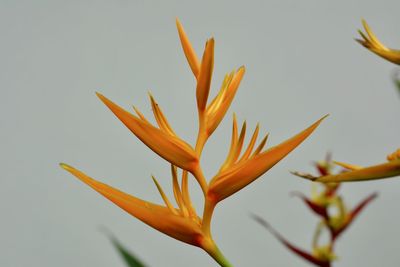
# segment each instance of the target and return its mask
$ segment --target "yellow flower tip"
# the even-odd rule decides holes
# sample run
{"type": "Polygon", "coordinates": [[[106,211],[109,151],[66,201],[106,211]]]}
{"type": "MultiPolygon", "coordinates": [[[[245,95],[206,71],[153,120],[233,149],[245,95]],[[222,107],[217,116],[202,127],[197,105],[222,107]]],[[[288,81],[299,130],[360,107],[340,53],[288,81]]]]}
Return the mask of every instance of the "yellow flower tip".
{"type": "Polygon", "coordinates": [[[379,56],[395,64],[400,65],[400,50],[390,49],[380,42],[371,29],[365,20],[363,18],[362,23],[366,34],[365,34],[360,30],[358,31],[362,39],[356,39],[356,41],[360,43],[360,44],[379,56]]]}
{"type": "Polygon", "coordinates": [[[102,100],[105,99],[104,95],[103,95],[100,93],[96,91],[95,93],[97,96],[98,97],[102,100]]]}
{"type": "Polygon", "coordinates": [[[59,166],[65,170],[70,171],[72,167],[69,165],[65,163],[59,163],[59,166]]]}
{"type": "Polygon", "coordinates": [[[400,149],[397,149],[396,151],[387,156],[387,160],[390,161],[392,161],[400,159],[400,149]]]}
{"type": "Polygon", "coordinates": [[[199,74],[200,68],[200,63],[198,58],[185,32],[183,27],[178,18],[176,18],[176,24],[178,32],[178,33],[181,43],[185,56],[194,75],[197,79],[199,74]]]}

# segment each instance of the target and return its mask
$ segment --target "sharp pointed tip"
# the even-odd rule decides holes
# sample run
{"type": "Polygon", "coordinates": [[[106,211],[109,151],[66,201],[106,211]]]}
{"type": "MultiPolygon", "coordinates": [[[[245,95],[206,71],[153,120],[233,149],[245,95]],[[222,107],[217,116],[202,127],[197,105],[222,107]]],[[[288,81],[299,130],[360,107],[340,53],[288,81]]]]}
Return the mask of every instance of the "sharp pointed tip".
{"type": "Polygon", "coordinates": [[[364,26],[368,24],[367,23],[365,19],[363,18],[361,18],[361,21],[364,26]]]}
{"type": "Polygon", "coordinates": [[[154,97],[150,90],[147,91],[149,97],[152,102],[155,101],[154,98],[154,97]]]}
{"type": "Polygon", "coordinates": [[[105,96],[98,92],[95,92],[95,93],[98,98],[104,102],[104,101],[108,99],[105,97],[105,96]]]}
{"type": "Polygon", "coordinates": [[[68,171],[68,170],[72,168],[71,166],[65,163],[59,163],[59,166],[64,169],[68,171]]]}

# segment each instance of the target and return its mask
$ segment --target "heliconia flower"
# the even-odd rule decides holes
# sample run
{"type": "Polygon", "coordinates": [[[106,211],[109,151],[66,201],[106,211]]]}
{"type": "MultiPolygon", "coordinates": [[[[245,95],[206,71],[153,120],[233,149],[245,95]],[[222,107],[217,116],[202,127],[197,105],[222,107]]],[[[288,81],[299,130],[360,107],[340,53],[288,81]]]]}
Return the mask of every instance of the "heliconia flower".
{"type": "Polygon", "coordinates": [[[385,59],[395,64],[399,65],[400,63],[400,50],[392,49],[388,48],[380,42],[370,28],[365,20],[362,20],[362,23],[366,32],[366,34],[365,34],[360,30],[358,31],[362,38],[363,39],[356,39],[359,43],[368,49],[372,52],[385,59]]]}
{"type": "Polygon", "coordinates": [[[304,141],[317,127],[326,116],[325,116],[301,132],[278,145],[270,148],[262,152],[264,146],[266,141],[266,136],[256,150],[251,154],[253,148],[258,134],[258,126],[257,126],[249,145],[241,158],[239,158],[245,135],[246,125],[243,125],[241,133],[239,137],[237,135],[237,124],[234,116],[232,139],[231,146],[229,153],[225,162],[215,177],[211,180],[207,194],[209,198],[216,203],[235,193],[255,180],[271,168],[304,141]]]}
{"type": "Polygon", "coordinates": [[[195,77],[197,81],[196,94],[198,108],[200,113],[205,112],[204,120],[206,125],[205,130],[208,138],[213,133],[223,119],[233,100],[245,72],[245,69],[242,65],[238,70],[226,75],[219,92],[207,107],[206,105],[209,93],[213,68],[214,54],[214,39],[212,38],[208,41],[207,41],[201,64],[184,30],[182,25],[178,19],[176,19],[177,28],[184,53],[195,77]]]}
{"type": "Polygon", "coordinates": [[[175,208],[164,192],[154,176],[152,176],[154,182],[166,206],[163,206],[140,199],[98,181],[69,165],[61,163],[60,166],[83,182],[108,199],[125,211],[153,228],[173,238],[188,244],[202,248],[206,252],[218,262],[222,266],[230,267],[231,266],[219,250],[211,236],[209,231],[204,229],[202,219],[198,217],[191,203],[187,187],[187,171],[182,171],[182,181],[180,186],[177,177],[177,167],[171,164],[171,169],[173,184],[173,188],[175,200],[179,208],[175,208]]]}
{"type": "MultiPolygon", "coordinates": [[[[102,101],[125,125],[129,130],[133,133],[145,144],[156,153],[173,164],[183,169],[190,171],[194,171],[198,166],[198,159],[192,147],[175,135],[173,133],[171,129],[167,130],[170,126],[164,126],[160,129],[153,126],[145,119],[136,116],[126,111],[105,97],[101,94],[97,93],[97,95],[102,101]]],[[[163,116],[159,114],[158,120],[163,121],[163,116]]],[[[158,114],[159,111],[154,111],[158,114]]]]}
{"type": "Polygon", "coordinates": [[[400,150],[398,150],[392,154],[388,156],[388,162],[380,164],[367,167],[363,167],[345,163],[334,161],[334,163],[346,169],[342,172],[337,174],[332,174],[321,176],[315,176],[310,174],[298,172],[293,172],[293,174],[306,179],[317,182],[329,183],[360,181],[380,179],[394,177],[400,175],[400,150]]]}
{"type": "MultiPolygon", "coordinates": [[[[201,246],[201,240],[203,236],[201,229],[201,222],[199,218],[194,219],[187,214],[184,209],[175,209],[166,198],[161,189],[160,192],[163,198],[166,203],[166,207],[151,203],[135,197],[118,190],[110,186],[95,180],[82,172],[66,164],[60,164],[62,168],[63,168],[91,187],[99,193],[130,214],[150,226],[174,238],[186,243],[197,246],[201,246]]],[[[177,198],[176,200],[182,206],[188,207],[186,204],[181,198],[177,198]]],[[[160,189],[159,184],[157,187],[160,189]]]]}
{"type": "Polygon", "coordinates": [[[218,202],[238,191],[256,179],[272,167],[299,145],[311,134],[326,116],[322,118],[298,134],[278,145],[263,151],[267,139],[267,135],[254,150],[259,130],[258,124],[244,153],[240,155],[244,141],[246,128],[245,123],[239,136],[235,116],[233,125],[232,144],[226,160],[217,174],[208,185],[200,165],[200,160],[203,148],[208,139],[221,122],[230,106],[245,73],[245,68],[241,67],[225,76],[219,91],[212,100],[208,102],[213,71],[214,59],[214,38],[208,39],[200,62],[180,22],[176,20],[177,27],[183,50],[197,83],[196,88],[196,96],[199,119],[199,129],[195,146],[193,147],[180,138],[173,129],[153,96],[149,94],[151,106],[157,125],[152,125],[137,108],[133,107],[136,114],[132,114],[114,103],[101,94],[96,93],[100,99],[133,134],[152,150],[171,164],[171,171],[173,191],[177,206],[170,202],[154,175],[152,178],[166,206],[154,204],[127,194],[112,187],[95,180],[82,172],[66,164],[61,164],[62,167],[127,212],[150,226],[178,240],[201,248],[205,251],[219,264],[224,267],[232,266],[219,250],[212,238],[211,231],[211,221],[214,209],[218,202]],[[188,187],[188,176],[190,172],[199,183],[204,195],[204,206],[202,219],[198,216],[191,202],[188,187]],[[182,169],[182,180],[178,181],[178,168],[182,169]]]}
{"type": "Polygon", "coordinates": [[[323,218],[332,235],[333,240],[337,238],[345,229],[347,229],[354,220],[364,208],[368,204],[377,197],[378,193],[373,193],[360,202],[355,208],[349,212],[347,211],[341,198],[338,196],[327,197],[326,201],[320,201],[306,197],[303,193],[296,192],[295,195],[300,197],[309,208],[322,218],[323,218]],[[338,214],[334,215],[328,215],[328,207],[337,207],[338,214]]]}
{"type": "Polygon", "coordinates": [[[336,220],[334,219],[330,221],[328,221],[328,225],[331,232],[332,238],[333,241],[339,237],[354,221],[363,209],[373,200],[379,195],[376,192],[371,194],[364,199],[354,208],[349,212],[346,211],[345,214],[339,216],[343,217],[343,219],[336,220]]]}
{"type": "Polygon", "coordinates": [[[327,248],[322,249],[321,247],[314,247],[312,253],[306,251],[294,245],[285,238],[269,224],[269,223],[259,216],[253,214],[252,216],[256,221],[270,232],[274,236],[288,249],[300,257],[316,266],[323,267],[331,267],[331,262],[336,256],[327,248]]]}

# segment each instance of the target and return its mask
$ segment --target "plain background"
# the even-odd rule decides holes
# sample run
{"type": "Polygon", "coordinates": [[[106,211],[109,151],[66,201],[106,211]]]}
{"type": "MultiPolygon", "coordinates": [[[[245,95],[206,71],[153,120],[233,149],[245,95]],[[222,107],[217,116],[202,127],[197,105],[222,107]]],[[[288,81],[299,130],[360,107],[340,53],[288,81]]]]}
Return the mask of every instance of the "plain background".
{"type": "MultiPolygon", "coordinates": [[[[232,112],[236,112],[240,122],[246,119],[250,130],[260,121],[262,133],[270,132],[269,145],[276,144],[291,136],[326,114],[331,114],[307,141],[257,181],[220,204],[215,212],[212,227],[215,239],[226,256],[236,266],[309,266],[291,253],[247,215],[252,212],[263,216],[295,244],[308,249],[317,219],[298,199],[288,196],[291,191],[310,192],[310,183],[290,175],[289,170],[313,171],[312,162],[324,158],[326,152],[331,150],[335,159],[361,165],[370,165],[385,161],[385,156],[399,147],[400,125],[400,99],[390,78],[394,65],[372,54],[354,41],[362,18],[366,19],[381,40],[390,47],[400,47],[400,4],[399,0],[385,1],[140,1],[130,0],[82,1],[1,1],[0,5],[0,122],[1,173],[0,186],[0,266],[9,267],[36,266],[77,266],[116,267],[124,264],[99,228],[105,226],[150,266],[215,266],[215,262],[201,250],[176,241],[152,229],[124,212],[59,167],[58,162],[66,162],[84,171],[97,179],[143,199],[162,203],[149,174],[156,175],[168,194],[172,197],[168,164],[157,156],[133,136],[96,97],[94,92],[99,91],[126,109],[135,104],[149,119],[152,113],[146,92],[151,90],[178,134],[193,145],[196,132],[195,87],[194,79],[182,53],[175,26],[175,16],[180,18],[197,52],[201,54],[206,39],[212,36],[216,38],[215,65],[211,95],[216,93],[224,74],[242,65],[246,66],[247,72],[230,110],[206,147],[202,161],[207,177],[211,177],[225,157],[229,146],[232,112]]],[[[377,191],[381,194],[361,215],[336,244],[340,259],[334,266],[398,266],[400,179],[346,184],[341,191],[350,208],[372,191],[377,191]]],[[[202,199],[196,184],[191,183],[192,193],[197,206],[201,207],[202,199]]]]}

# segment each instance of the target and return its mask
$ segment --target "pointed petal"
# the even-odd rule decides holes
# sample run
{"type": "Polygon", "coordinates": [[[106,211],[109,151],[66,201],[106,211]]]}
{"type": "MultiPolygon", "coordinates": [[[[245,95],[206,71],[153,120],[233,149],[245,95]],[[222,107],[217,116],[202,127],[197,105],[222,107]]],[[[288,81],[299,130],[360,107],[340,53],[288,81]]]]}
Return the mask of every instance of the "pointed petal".
{"type": "Polygon", "coordinates": [[[149,122],[145,117],[140,111],[137,107],[133,106],[133,108],[135,112],[139,117],[141,120],[150,124],[149,122]]]}
{"type": "Polygon", "coordinates": [[[323,261],[315,257],[310,253],[305,251],[306,250],[301,249],[294,245],[293,245],[287,240],[277,231],[266,221],[262,218],[257,215],[252,215],[253,219],[255,220],[266,229],[276,238],[281,242],[284,246],[295,254],[309,262],[321,267],[329,267],[330,263],[326,261],[323,261]]]}
{"type": "Polygon", "coordinates": [[[366,206],[378,196],[379,195],[375,192],[373,193],[367,197],[362,201],[350,212],[347,223],[342,226],[344,227],[342,227],[337,230],[333,232],[333,239],[335,239],[339,237],[353,222],[354,220],[366,206]]]}
{"type": "Polygon", "coordinates": [[[179,184],[177,176],[177,167],[171,164],[171,172],[173,183],[173,190],[175,199],[179,207],[181,212],[184,217],[188,217],[188,211],[185,204],[183,200],[182,193],[179,184]]]}
{"type": "Polygon", "coordinates": [[[232,80],[234,76],[235,71],[233,71],[230,73],[225,75],[225,76],[220,89],[218,93],[207,107],[207,116],[211,116],[211,114],[214,114],[223,101],[225,93],[226,93],[228,87],[232,80]]]}
{"type": "Polygon", "coordinates": [[[209,191],[210,197],[216,201],[219,201],[227,197],[240,190],[255,180],[271,168],[288,154],[305,140],[317,127],[326,116],[325,116],[298,134],[282,143],[265,151],[242,163],[237,164],[218,174],[214,177],[210,183],[209,191]]]}
{"type": "Polygon", "coordinates": [[[231,104],[245,72],[245,69],[242,65],[234,75],[224,95],[224,97],[218,106],[214,107],[214,111],[212,112],[207,111],[207,131],[210,136],[215,130],[224,117],[231,104]]]}
{"type": "Polygon", "coordinates": [[[76,169],[66,164],[61,163],[60,166],[67,171],[91,187],[96,191],[133,216],[159,231],[183,242],[194,245],[198,245],[198,240],[201,235],[201,230],[199,226],[192,221],[176,215],[172,214],[168,208],[145,201],[125,193],[105,184],[95,180],[76,169]]]}
{"type": "Polygon", "coordinates": [[[361,166],[355,165],[341,162],[335,161],[332,162],[342,167],[349,170],[358,170],[364,168],[361,166]]]}
{"type": "Polygon", "coordinates": [[[160,108],[158,104],[155,100],[153,96],[149,93],[149,95],[151,103],[154,116],[160,128],[171,135],[176,136],[176,135],[165,116],[160,108]]]}
{"type": "Polygon", "coordinates": [[[371,29],[365,20],[363,18],[362,23],[367,33],[369,38],[369,41],[376,47],[383,50],[388,50],[379,40],[372,31],[371,29]]]}
{"type": "Polygon", "coordinates": [[[223,171],[230,166],[233,162],[234,155],[238,140],[238,135],[237,122],[236,115],[234,112],[233,117],[232,132],[230,148],[227,156],[225,162],[221,165],[219,173],[223,171]]]}
{"type": "Polygon", "coordinates": [[[256,149],[252,155],[253,156],[255,156],[259,154],[263,149],[266,144],[267,141],[269,136],[269,133],[267,133],[260,143],[258,147],[256,149]]]}
{"type": "Polygon", "coordinates": [[[196,92],[197,104],[199,111],[204,111],[206,106],[209,93],[210,89],[211,82],[213,70],[214,60],[214,39],[212,38],[207,41],[203,56],[197,83],[196,92]]]}
{"type": "Polygon", "coordinates": [[[300,192],[293,192],[292,195],[295,196],[299,197],[306,205],[318,215],[326,219],[328,219],[328,217],[327,208],[323,206],[319,205],[308,198],[303,194],[300,192]]]}
{"type": "Polygon", "coordinates": [[[257,125],[250,141],[248,146],[246,150],[243,154],[239,162],[241,162],[248,159],[253,149],[257,139],[259,131],[259,124],[257,124],[257,125]]]}
{"type": "Polygon", "coordinates": [[[198,167],[198,159],[194,151],[189,144],[175,136],[172,136],[142,120],[123,109],[102,95],[97,93],[98,96],[103,102],[125,125],[133,133],[145,144],[156,153],[166,160],[179,167],[187,170],[192,171],[198,167]]]}
{"type": "Polygon", "coordinates": [[[307,173],[306,173],[295,171],[291,171],[292,174],[296,176],[310,180],[312,180],[312,181],[320,177],[307,173]]]}
{"type": "Polygon", "coordinates": [[[197,214],[195,209],[192,204],[188,188],[188,172],[184,170],[182,172],[182,180],[181,184],[182,190],[182,195],[184,203],[188,210],[191,217],[194,218],[198,218],[196,214],[197,214]]]}
{"type": "Polygon", "coordinates": [[[199,74],[200,70],[200,63],[194,50],[184,30],[182,25],[178,19],[176,19],[176,24],[178,31],[179,36],[184,53],[192,71],[195,77],[197,78],[199,74]]]}
{"type": "Polygon", "coordinates": [[[236,162],[241,152],[243,146],[246,130],[246,121],[244,121],[242,125],[241,131],[239,137],[235,150],[233,160],[233,162],[236,162]]]}
{"type": "Polygon", "coordinates": [[[360,34],[363,39],[364,40],[357,39],[355,40],[372,52],[385,59],[395,64],[399,65],[400,63],[400,52],[399,50],[391,49],[387,47],[382,43],[379,40],[372,31],[368,25],[365,20],[362,20],[362,23],[367,34],[365,34],[361,31],[359,31],[360,34]]]}
{"type": "Polygon", "coordinates": [[[152,175],[152,179],[156,186],[163,200],[167,207],[170,211],[172,213],[175,215],[178,215],[178,213],[171,203],[166,195],[163,190],[161,186],[158,182],[156,178],[152,175]]]}
{"type": "Polygon", "coordinates": [[[342,173],[335,175],[330,175],[319,177],[313,180],[314,181],[326,183],[329,182],[345,182],[360,181],[380,179],[388,178],[398,176],[400,175],[400,159],[385,163],[356,170],[342,173]]]}

